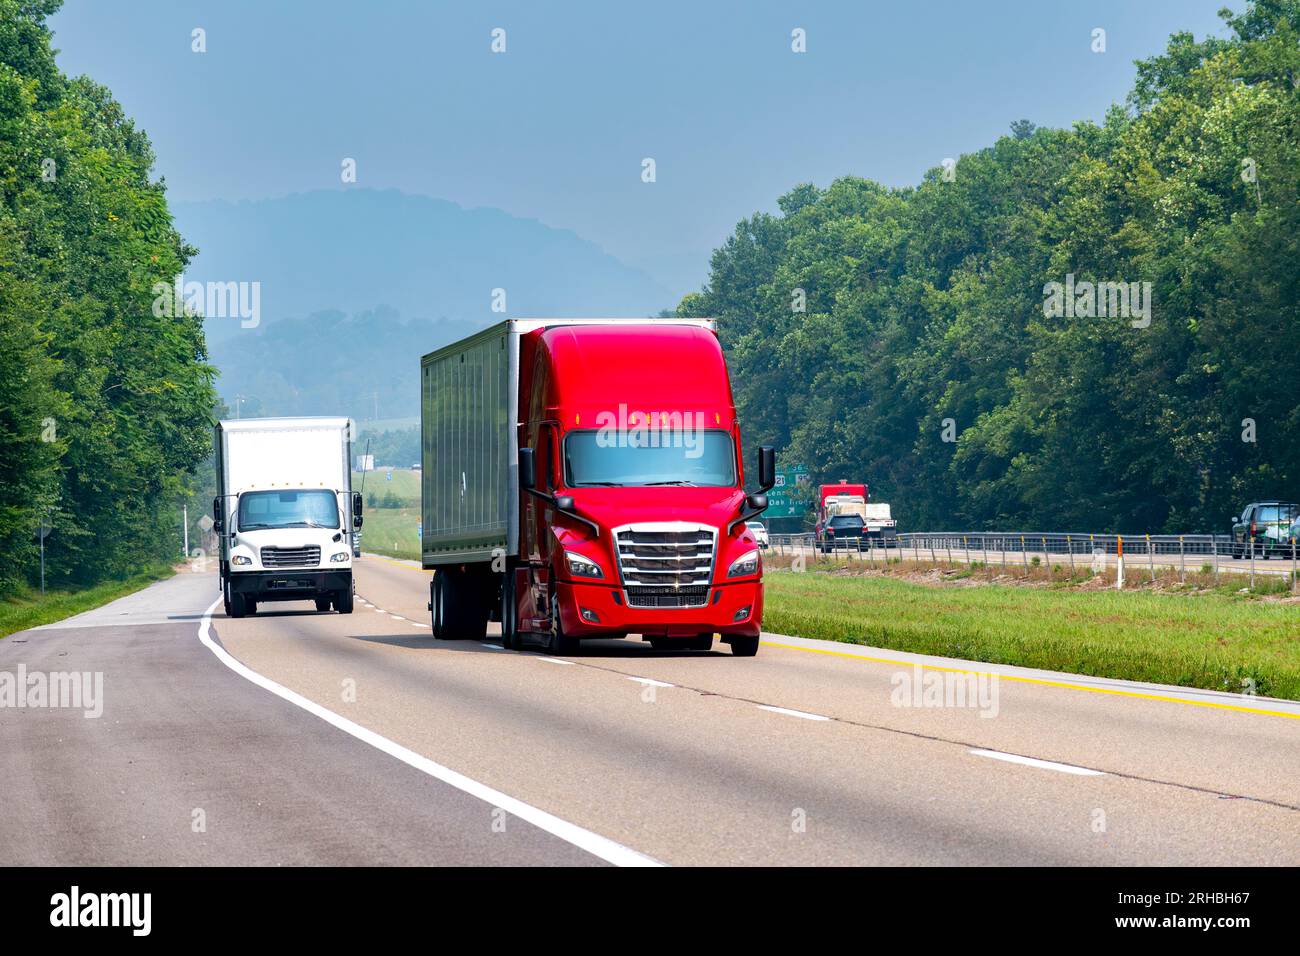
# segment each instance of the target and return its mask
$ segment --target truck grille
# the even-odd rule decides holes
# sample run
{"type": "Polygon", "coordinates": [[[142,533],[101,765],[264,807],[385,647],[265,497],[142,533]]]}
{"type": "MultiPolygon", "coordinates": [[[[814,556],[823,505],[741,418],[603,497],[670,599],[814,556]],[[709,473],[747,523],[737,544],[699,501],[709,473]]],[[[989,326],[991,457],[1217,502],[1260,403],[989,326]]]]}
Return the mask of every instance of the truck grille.
{"type": "Polygon", "coordinates": [[[716,529],[706,526],[670,522],[641,524],[614,529],[620,572],[630,607],[701,607],[707,604],[715,551],[716,529]]]}
{"type": "Polygon", "coordinates": [[[319,565],[321,552],[320,547],[315,545],[298,548],[261,547],[260,552],[260,559],[263,567],[268,568],[297,567],[314,567],[319,565]]]}

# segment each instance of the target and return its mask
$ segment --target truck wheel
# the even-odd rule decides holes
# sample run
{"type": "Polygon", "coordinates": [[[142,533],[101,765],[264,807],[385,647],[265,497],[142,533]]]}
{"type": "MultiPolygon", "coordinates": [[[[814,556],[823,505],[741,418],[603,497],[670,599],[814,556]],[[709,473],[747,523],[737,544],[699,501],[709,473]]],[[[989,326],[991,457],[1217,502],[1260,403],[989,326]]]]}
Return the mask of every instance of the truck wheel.
{"type": "Polygon", "coordinates": [[[483,640],[486,636],[486,631],[490,610],[490,588],[486,582],[487,576],[464,571],[446,571],[435,573],[435,614],[442,625],[435,636],[442,640],[465,639],[483,640]]]}
{"type": "Polygon", "coordinates": [[[246,602],[243,594],[239,592],[233,592],[230,594],[229,607],[229,616],[236,619],[245,617],[246,612],[246,602]]]}
{"type": "Polygon", "coordinates": [[[429,609],[431,613],[431,622],[432,636],[438,640],[444,639],[443,634],[444,627],[442,605],[442,584],[441,580],[443,572],[436,570],[430,584],[430,596],[429,609]]]}
{"type": "Polygon", "coordinates": [[[341,614],[350,614],[353,612],[354,598],[352,591],[348,588],[335,593],[333,600],[334,608],[341,614]]]}
{"type": "Polygon", "coordinates": [[[501,632],[503,648],[510,650],[521,650],[521,644],[516,613],[515,572],[511,569],[505,572],[501,589],[501,632]]]}
{"type": "Polygon", "coordinates": [[[689,641],[688,647],[692,650],[701,651],[711,651],[713,644],[713,633],[705,633],[697,636],[689,641]]]}
{"type": "Polygon", "coordinates": [[[748,636],[734,635],[727,640],[730,644],[733,656],[744,657],[751,657],[756,655],[759,645],[759,636],[748,636]]]}
{"type": "Polygon", "coordinates": [[[331,600],[327,597],[319,597],[314,599],[315,607],[318,612],[329,612],[331,608],[331,600]]]}
{"type": "Polygon", "coordinates": [[[247,598],[245,600],[245,606],[247,614],[254,615],[257,613],[258,603],[255,599],[247,598]]]}
{"type": "Polygon", "coordinates": [[[559,612],[554,588],[552,587],[549,594],[548,604],[551,610],[551,626],[546,645],[547,652],[552,655],[571,655],[577,653],[580,645],[579,640],[564,633],[559,612]]]}

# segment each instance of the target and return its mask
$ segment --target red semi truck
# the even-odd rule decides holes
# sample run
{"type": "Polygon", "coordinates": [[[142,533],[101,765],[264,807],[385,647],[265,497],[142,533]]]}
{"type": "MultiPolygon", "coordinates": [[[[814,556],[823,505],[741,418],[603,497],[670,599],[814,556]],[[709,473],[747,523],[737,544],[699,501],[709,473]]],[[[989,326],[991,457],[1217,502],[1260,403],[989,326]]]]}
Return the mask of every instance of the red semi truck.
{"type": "Polygon", "coordinates": [[[762,618],[762,564],[757,542],[745,522],[763,512],[776,474],[773,448],[759,448],[757,492],[745,493],[740,438],[728,374],[712,319],[515,319],[423,356],[422,365],[422,566],[434,570],[429,606],[435,639],[484,638],[489,620],[500,620],[504,646],[516,649],[532,638],[554,653],[571,653],[582,639],[640,635],[657,648],[710,649],[716,634],[740,657],[756,654],[762,618]]]}

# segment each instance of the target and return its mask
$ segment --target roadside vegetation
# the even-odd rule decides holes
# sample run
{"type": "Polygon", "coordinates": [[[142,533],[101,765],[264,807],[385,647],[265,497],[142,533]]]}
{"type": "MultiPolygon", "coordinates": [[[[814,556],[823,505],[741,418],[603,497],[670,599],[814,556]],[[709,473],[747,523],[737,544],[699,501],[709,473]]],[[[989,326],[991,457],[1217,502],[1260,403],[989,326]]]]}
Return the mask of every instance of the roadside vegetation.
{"type": "Polygon", "coordinates": [[[45,542],[46,582],[60,591],[91,587],[105,581],[123,582],[156,563],[180,556],[181,506],[196,467],[209,456],[214,392],[200,315],[157,306],[156,284],[169,287],[197,251],[183,241],[172,222],[163,184],[153,173],[154,154],[148,139],[103,86],[86,77],[68,78],[57,68],[45,19],[59,8],[59,0],[0,0],[0,598],[28,594],[39,578],[38,527],[52,528],[45,542]]]}
{"type": "Polygon", "coordinates": [[[1300,364],[1288,358],[1300,352],[1300,1],[1260,0],[1224,10],[1225,38],[1171,35],[1165,52],[1139,62],[1130,98],[1096,121],[1051,130],[1022,119],[992,145],[932,169],[916,187],[896,188],[848,175],[826,186],[798,185],[777,200],[779,211],[745,218],[713,255],[708,285],[680,301],[677,314],[718,318],[747,448],[775,444],[785,463],[805,462],[815,483],[842,478],[869,482],[873,499],[891,502],[903,530],[1025,528],[1160,532],[1227,531],[1226,518],[1251,500],[1300,497],[1300,364]],[[1129,315],[1095,310],[1086,283],[1151,284],[1129,315]],[[1063,313],[1047,307],[1047,284],[1072,284],[1084,306],[1063,313]]]}
{"type": "Polygon", "coordinates": [[[355,471],[352,476],[352,488],[361,492],[363,476],[365,480],[363,496],[365,503],[361,545],[364,551],[400,558],[418,560],[420,556],[418,529],[421,519],[420,472],[411,469],[382,467],[363,475],[355,471]]]}
{"type": "Polygon", "coordinates": [[[1300,699],[1300,600],[1286,595],[1287,578],[1279,576],[1278,594],[1238,593],[1237,582],[1178,581],[1176,572],[1126,591],[1113,590],[1113,576],[1079,574],[1072,581],[1059,573],[1049,580],[1047,568],[1022,576],[976,566],[953,569],[902,564],[866,568],[810,570],[797,574],[769,563],[765,581],[765,631],[928,654],[1116,678],[1300,699]]]}
{"type": "Polygon", "coordinates": [[[23,586],[0,599],[0,639],[19,631],[55,622],[102,605],[139,590],[152,583],[172,576],[176,571],[167,565],[160,565],[120,581],[106,582],[84,589],[68,591],[47,591],[43,596],[37,587],[23,586]]]}

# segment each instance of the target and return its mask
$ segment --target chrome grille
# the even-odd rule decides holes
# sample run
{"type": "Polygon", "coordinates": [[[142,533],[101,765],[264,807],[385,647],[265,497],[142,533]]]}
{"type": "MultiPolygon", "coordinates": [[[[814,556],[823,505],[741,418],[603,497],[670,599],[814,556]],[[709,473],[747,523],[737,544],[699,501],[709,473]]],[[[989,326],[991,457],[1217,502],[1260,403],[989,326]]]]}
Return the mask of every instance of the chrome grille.
{"type": "Polygon", "coordinates": [[[686,523],[646,523],[614,529],[620,573],[630,607],[701,607],[706,605],[711,582],[717,529],[686,523]]]}
{"type": "Polygon", "coordinates": [[[261,547],[260,552],[260,559],[263,567],[268,568],[303,567],[314,567],[320,564],[321,547],[314,545],[296,548],[261,547]]]}

